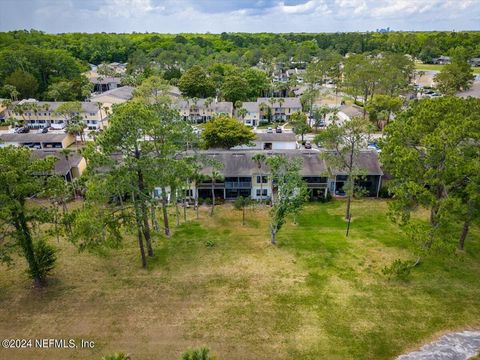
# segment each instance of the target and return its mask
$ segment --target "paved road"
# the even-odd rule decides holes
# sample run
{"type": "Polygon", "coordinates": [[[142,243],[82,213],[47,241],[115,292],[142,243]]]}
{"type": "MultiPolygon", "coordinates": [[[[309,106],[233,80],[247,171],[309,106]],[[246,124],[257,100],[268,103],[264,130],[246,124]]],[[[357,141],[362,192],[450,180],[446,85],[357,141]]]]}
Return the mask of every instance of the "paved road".
{"type": "Polygon", "coordinates": [[[480,331],[463,331],[465,332],[451,333],[447,334],[435,341],[422,347],[420,350],[404,355],[399,356],[396,360],[466,360],[472,358],[480,352],[480,331]]]}

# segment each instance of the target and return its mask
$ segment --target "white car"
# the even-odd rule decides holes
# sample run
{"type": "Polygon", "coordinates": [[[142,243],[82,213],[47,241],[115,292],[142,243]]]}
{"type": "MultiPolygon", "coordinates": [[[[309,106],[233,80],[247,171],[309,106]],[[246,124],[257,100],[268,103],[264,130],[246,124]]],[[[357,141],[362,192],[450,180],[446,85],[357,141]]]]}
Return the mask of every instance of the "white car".
{"type": "Polygon", "coordinates": [[[272,127],[268,127],[266,132],[269,133],[273,133],[273,131],[272,127]]]}

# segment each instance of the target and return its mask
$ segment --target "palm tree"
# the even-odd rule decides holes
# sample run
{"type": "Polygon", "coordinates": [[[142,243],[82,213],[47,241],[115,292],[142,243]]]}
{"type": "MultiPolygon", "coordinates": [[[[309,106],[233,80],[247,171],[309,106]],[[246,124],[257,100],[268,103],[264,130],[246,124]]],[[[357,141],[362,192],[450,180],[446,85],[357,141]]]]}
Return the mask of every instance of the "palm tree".
{"type": "Polygon", "coordinates": [[[282,112],[282,107],[285,101],[285,99],[283,98],[279,98],[278,101],[279,107],[279,111],[281,115],[282,112]]]}
{"type": "Polygon", "coordinates": [[[269,108],[267,104],[263,102],[262,101],[259,105],[259,109],[261,113],[264,113],[269,108]]]}
{"type": "MultiPolygon", "coordinates": [[[[276,101],[277,100],[273,97],[272,97],[267,101],[269,101],[271,110],[271,114],[270,115],[272,119],[274,113],[273,111],[274,105],[276,101]]],[[[272,120],[271,118],[270,120],[272,120]]],[[[275,118],[276,120],[276,117],[275,118]]]]}
{"type": "Polygon", "coordinates": [[[262,165],[265,163],[266,159],[266,155],[262,153],[256,153],[252,158],[253,161],[255,161],[259,170],[260,175],[260,201],[264,200],[263,199],[263,175],[261,169],[262,169],[262,165]]]}
{"type": "Polygon", "coordinates": [[[243,120],[247,114],[248,112],[245,108],[241,108],[237,110],[237,116],[238,116],[243,120]]]}
{"type": "MultiPolygon", "coordinates": [[[[50,108],[50,105],[48,103],[44,103],[46,104],[43,104],[42,108],[45,112],[49,112],[50,108]]],[[[47,125],[49,126],[51,125],[51,121],[47,121],[47,125]]]]}

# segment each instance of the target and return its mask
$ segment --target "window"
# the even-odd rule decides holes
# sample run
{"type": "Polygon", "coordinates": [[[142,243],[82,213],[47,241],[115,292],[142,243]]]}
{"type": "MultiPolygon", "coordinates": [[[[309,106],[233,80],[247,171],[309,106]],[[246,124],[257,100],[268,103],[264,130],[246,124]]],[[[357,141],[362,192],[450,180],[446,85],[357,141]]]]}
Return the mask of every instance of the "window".
{"type": "Polygon", "coordinates": [[[262,189],[263,195],[261,195],[261,189],[256,189],[256,196],[262,196],[264,197],[268,195],[268,190],[266,189],[262,189]]]}
{"type": "Polygon", "coordinates": [[[259,183],[264,183],[264,184],[268,182],[268,177],[266,176],[257,176],[257,178],[256,182],[259,183]]]}

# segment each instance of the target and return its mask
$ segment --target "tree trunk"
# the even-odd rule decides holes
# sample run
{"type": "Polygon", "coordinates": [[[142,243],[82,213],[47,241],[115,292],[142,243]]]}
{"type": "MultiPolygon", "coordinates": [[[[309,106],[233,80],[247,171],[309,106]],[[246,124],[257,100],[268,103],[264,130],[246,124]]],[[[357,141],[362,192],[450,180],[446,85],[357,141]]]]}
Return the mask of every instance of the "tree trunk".
{"type": "Polygon", "coordinates": [[[345,217],[346,220],[350,220],[351,216],[351,201],[352,195],[350,194],[347,199],[347,203],[345,217]]]}
{"type": "Polygon", "coordinates": [[[214,212],[215,202],[215,190],[214,192],[215,186],[215,181],[212,177],[212,185],[211,189],[212,197],[212,204],[211,209],[210,216],[213,216],[214,212]]]}
{"type": "Polygon", "coordinates": [[[245,225],[245,206],[243,206],[243,214],[242,221],[242,225],[245,225]]]}
{"type": "Polygon", "coordinates": [[[271,228],[271,243],[272,245],[276,245],[277,244],[276,239],[276,234],[277,230],[275,228],[271,228]]]}
{"type": "Polygon", "coordinates": [[[143,239],[141,212],[135,198],[135,194],[133,192],[132,195],[132,199],[134,204],[135,216],[136,223],[137,227],[137,234],[139,247],[141,255],[142,268],[146,268],[147,266],[147,261],[146,259],[144,246],[143,239]]]}
{"type": "Polygon", "coordinates": [[[196,218],[198,221],[199,217],[199,207],[198,194],[197,185],[195,182],[195,187],[194,192],[195,190],[194,199],[194,204],[196,212],[196,218]]]}
{"type": "Polygon", "coordinates": [[[469,231],[470,220],[469,219],[464,221],[462,232],[459,241],[459,248],[460,250],[464,250],[464,247],[465,241],[469,231]]]}
{"type": "Polygon", "coordinates": [[[21,209],[19,213],[14,214],[15,220],[15,227],[19,235],[20,239],[20,243],[29,267],[30,273],[32,277],[34,283],[34,287],[38,288],[42,287],[43,283],[42,279],[40,275],[39,266],[33,248],[33,241],[31,235],[23,209],[21,209]]]}
{"type": "Polygon", "coordinates": [[[162,194],[162,207],[164,222],[164,231],[166,236],[170,236],[170,232],[168,215],[167,206],[167,195],[164,187],[161,188],[162,194]]]}
{"type": "Polygon", "coordinates": [[[137,230],[138,241],[140,250],[141,256],[142,267],[145,268],[147,267],[147,262],[144,248],[143,239],[143,235],[141,230],[141,225],[137,224],[138,229],[137,230]]]}
{"type": "Polygon", "coordinates": [[[143,224],[142,230],[145,240],[147,247],[147,251],[149,256],[153,256],[153,249],[151,241],[150,229],[148,211],[146,204],[146,199],[144,198],[148,195],[145,192],[144,178],[143,173],[139,168],[137,171],[137,184],[139,192],[139,199],[140,208],[143,224]]]}

